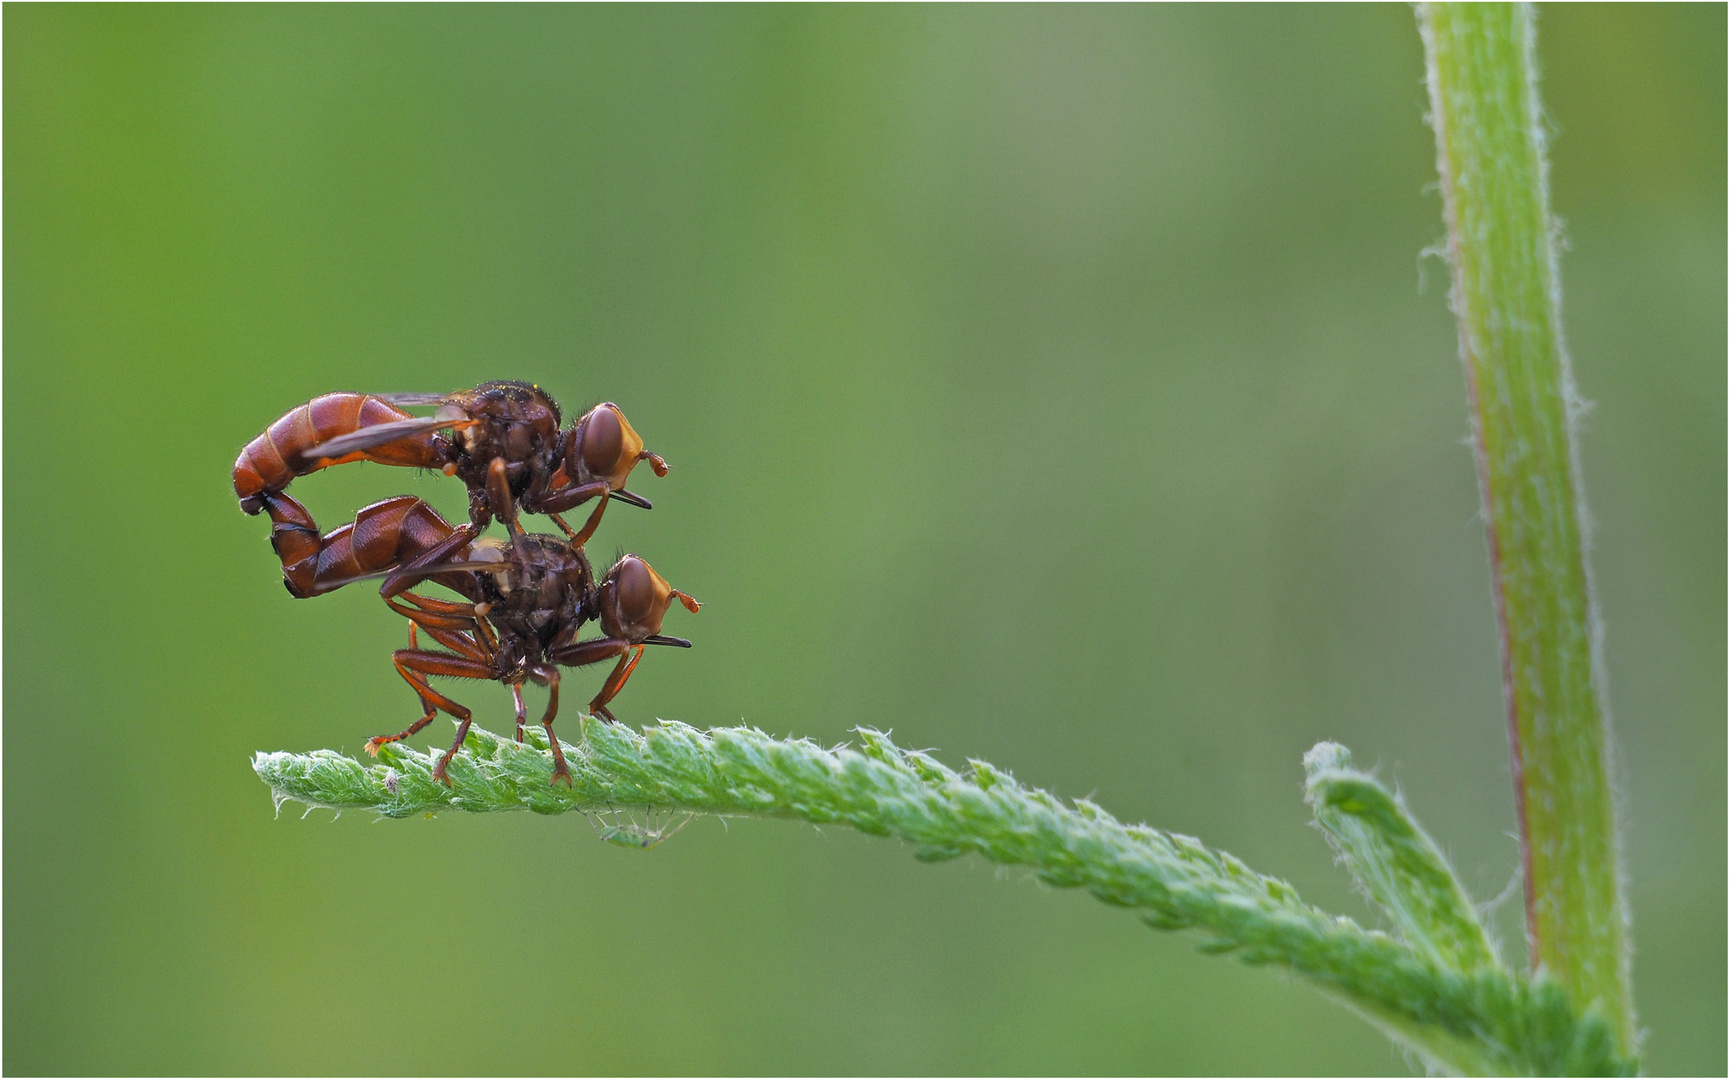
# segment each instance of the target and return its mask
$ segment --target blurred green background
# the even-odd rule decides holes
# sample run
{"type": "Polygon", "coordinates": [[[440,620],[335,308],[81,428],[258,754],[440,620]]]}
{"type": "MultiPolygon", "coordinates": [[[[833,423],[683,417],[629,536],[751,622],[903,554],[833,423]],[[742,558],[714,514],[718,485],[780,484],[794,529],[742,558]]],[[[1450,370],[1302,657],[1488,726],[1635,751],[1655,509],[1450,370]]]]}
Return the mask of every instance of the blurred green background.
{"type": "MultiPolygon", "coordinates": [[[[286,596],[262,521],[237,512],[227,474],[238,447],[289,407],[330,389],[446,391],[505,376],[540,381],[572,411],[613,399],[676,471],[634,483],[658,508],[609,512],[593,550],[635,549],[707,607],[668,620],[696,649],[650,656],[618,703],[626,722],[746,723],[834,743],[870,723],[954,762],[982,756],[1034,783],[1220,845],[1328,907],[1372,920],[1305,821],[1298,758],[1317,739],[1340,739],[1402,789],[1486,902],[1509,885],[1517,854],[1486,565],[1444,267],[1418,254],[1441,234],[1417,34],[1408,8],[7,7],[4,43],[6,620],[4,1070],[9,1073],[1383,1073],[1409,1064],[1364,1024],[1291,979],[1208,958],[1114,910],[974,861],[923,867],[895,843],[786,823],[701,821],[648,854],[604,845],[581,818],[278,816],[247,763],[255,749],[346,749],[419,713],[387,658],[405,630],[366,587],[304,603],[286,596]]],[[[1571,347],[1593,412],[1585,442],[1624,796],[1639,998],[1654,1073],[1726,1069],[1725,8],[1546,7],[1540,21],[1571,347]]],[[[295,485],[326,528],[378,497],[413,491],[460,516],[460,487],[403,470],[351,465],[295,485]]],[[[511,715],[503,687],[466,684],[460,696],[496,731],[511,715]]],[[[1496,910],[1508,947],[1522,950],[1517,899],[1496,910]]]]}

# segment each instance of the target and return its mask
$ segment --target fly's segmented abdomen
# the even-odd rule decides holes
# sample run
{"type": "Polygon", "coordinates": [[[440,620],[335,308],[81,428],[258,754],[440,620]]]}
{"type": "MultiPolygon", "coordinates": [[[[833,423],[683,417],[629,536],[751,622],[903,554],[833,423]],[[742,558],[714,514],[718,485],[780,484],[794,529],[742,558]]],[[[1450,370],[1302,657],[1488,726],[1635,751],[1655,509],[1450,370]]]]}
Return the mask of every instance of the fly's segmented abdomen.
{"type": "MultiPolygon", "coordinates": [[[[271,542],[281,561],[285,583],[293,596],[304,598],[330,592],[354,579],[398,567],[429,551],[456,531],[433,507],[417,497],[403,495],[369,505],[358,512],[355,520],[321,536],[310,514],[295,500],[280,493],[266,492],[259,496],[273,523],[271,542]]],[[[474,591],[472,576],[455,572],[432,577],[465,596],[474,591]]]]}
{"type": "Polygon", "coordinates": [[[398,466],[438,468],[444,464],[430,433],[414,435],[335,458],[309,457],[310,452],[331,439],[381,424],[412,419],[409,414],[374,396],[348,392],[325,394],[291,410],[243,448],[233,468],[233,486],[244,510],[253,514],[264,508],[260,495],[283,491],[295,477],[332,465],[364,460],[398,466]]]}

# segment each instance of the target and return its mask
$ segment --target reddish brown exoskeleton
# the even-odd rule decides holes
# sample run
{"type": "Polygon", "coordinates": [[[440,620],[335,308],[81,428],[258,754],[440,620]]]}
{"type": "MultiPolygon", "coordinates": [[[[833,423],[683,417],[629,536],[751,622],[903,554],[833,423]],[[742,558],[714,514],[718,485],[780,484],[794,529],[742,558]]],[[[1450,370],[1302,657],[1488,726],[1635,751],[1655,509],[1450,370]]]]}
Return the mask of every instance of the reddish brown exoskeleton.
{"type": "Polygon", "coordinates": [[[616,405],[602,402],[562,431],[560,407],[545,391],[527,382],[498,381],[446,395],[333,393],[318,397],[281,417],[243,449],[233,468],[233,487],[243,510],[254,515],[264,508],[263,496],[280,493],[297,477],[336,464],[365,460],[384,464],[437,469],[461,479],[469,491],[471,524],[484,528],[495,516],[519,536],[518,512],[547,514],[579,548],[593,534],[610,497],[648,509],[652,504],[624,488],[636,464],[646,460],[659,477],[669,471],[664,459],[644,449],[642,441],[616,405]],[[573,530],[557,515],[592,499],[600,499],[582,530],[573,530]],[[412,417],[403,407],[435,407],[431,417],[412,417]]]}
{"type": "Polygon", "coordinates": [[[550,688],[543,720],[555,761],[553,781],[572,779],[552,726],[559,704],[560,667],[578,667],[618,659],[587,711],[614,720],[607,706],[632,674],[646,644],[692,647],[690,641],[660,634],[664,617],[675,598],[694,614],[700,603],[670,585],[636,554],[624,555],[597,586],[583,549],[558,536],[517,533],[510,544],[475,538],[476,526],[451,527],[428,503],[411,496],[398,496],[361,509],[354,522],[322,535],[306,510],[285,494],[263,492],[259,504],[273,521],[272,544],[281,559],[286,586],[296,598],[320,595],[362,578],[385,577],[381,592],[390,607],[410,620],[410,647],[391,654],[396,669],[418,694],[424,715],[399,734],[370,738],[367,751],[412,736],[444,711],[459,722],[456,739],[434,768],[433,777],[449,785],[446,766],[461,746],[471,724],[472,712],[428,685],[429,676],[495,680],[512,688],[519,742],[526,716],[521,690],[525,680],[550,688]],[[418,595],[407,590],[429,579],[465,597],[466,604],[418,595]],[[579,641],[582,624],[599,620],[603,636],[579,641]],[[418,648],[418,629],[449,651],[418,648]]]}

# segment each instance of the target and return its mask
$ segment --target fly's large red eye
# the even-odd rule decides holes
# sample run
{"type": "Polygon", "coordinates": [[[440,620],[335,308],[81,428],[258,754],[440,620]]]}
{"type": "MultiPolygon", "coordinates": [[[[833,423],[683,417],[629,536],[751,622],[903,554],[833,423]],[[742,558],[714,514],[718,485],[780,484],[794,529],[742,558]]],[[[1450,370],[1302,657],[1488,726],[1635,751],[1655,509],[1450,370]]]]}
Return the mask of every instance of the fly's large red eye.
{"type": "Polygon", "coordinates": [[[625,620],[633,624],[642,621],[650,615],[655,604],[656,594],[652,571],[642,560],[633,556],[626,556],[617,566],[614,577],[614,586],[619,611],[625,620]]]}
{"type": "Polygon", "coordinates": [[[623,447],[623,430],[617,411],[603,405],[591,412],[584,426],[581,449],[583,462],[591,475],[600,478],[611,476],[617,466],[623,447]]]}

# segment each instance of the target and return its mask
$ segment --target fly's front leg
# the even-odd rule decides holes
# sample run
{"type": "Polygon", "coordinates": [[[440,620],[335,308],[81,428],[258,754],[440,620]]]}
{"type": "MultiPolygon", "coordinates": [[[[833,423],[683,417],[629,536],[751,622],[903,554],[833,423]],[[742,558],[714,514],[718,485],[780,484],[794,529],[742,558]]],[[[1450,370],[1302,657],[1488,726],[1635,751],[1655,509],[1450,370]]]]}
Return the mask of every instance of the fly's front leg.
{"type": "Polygon", "coordinates": [[[572,547],[582,548],[593,535],[597,528],[610,497],[610,490],[603,485],[603,489],[600,493],[595,507],[592,511],[582,529],[571,538],[572,547]]]}
{"type": "Polygon", "coordinates": [[[522,539],[523,531],[518,518],[518,511],[510,491],[507,465],[503,458],[495,457],[489,463],[486,484],[488,502],[496,516],[505,524],[513,544],[519,556],[523,555],[522,539]]]}
{"type": "Polygon", "coordinates": [[[519,744],[523,742],[526,719],[526,708],[523,700],[521,683],[511,684],[516,721],[516,734],[515,741],[519,744]]]}
{"type": "Polygon", "coordinates": [[[616,723],[616,719],[606,707],[622,688],[634,670],[644,651],[644,646],[638,644],[630,651],[620,656],[617,664],[599,692],[589,705],[589,713],[601,716],[616,723]]]}
{"type": "Polygon", "coordinates": [[[628,654],[634,649],[640,653],[642,646],[634,646],[626,639],[609,637],[591,639],[555,647],[548,651],[547,659],[558,666],[582,667],[618,657],[620,661],[600,696],[591,705],[589,711],[613,721],[612,715],[603,708],[611,696],[606,687],[612,687],[612,693],[616,693],[618,685],[622,685],[622,679],[618,679],[619,669],[625,669],[628,677],[628,654]]]}
{"type": "Polygon", "coordinates": [[[569,484],[565,486],[551,489],[538,499],[536,505],[536,512],[547,513],[562,512],[573,508],[589,500],[610,492],[610,486],[605,480],[579,484],[569,484]]]}
{"type": "Polygon", "coordinates": [[[541,498],[537,505],[539,511],[553,517],[565,531],[573,546],[579,548],[586,544],[597,528],[610,497],[611,489],[606,481],[596,481],[586,484],[576,485],[554,490],[541,498]],[[573,508],[592,498],[599,498],[598,502],[581,530],[573,534],[563,521],[557,518],[557,513],[573,508]]]}

